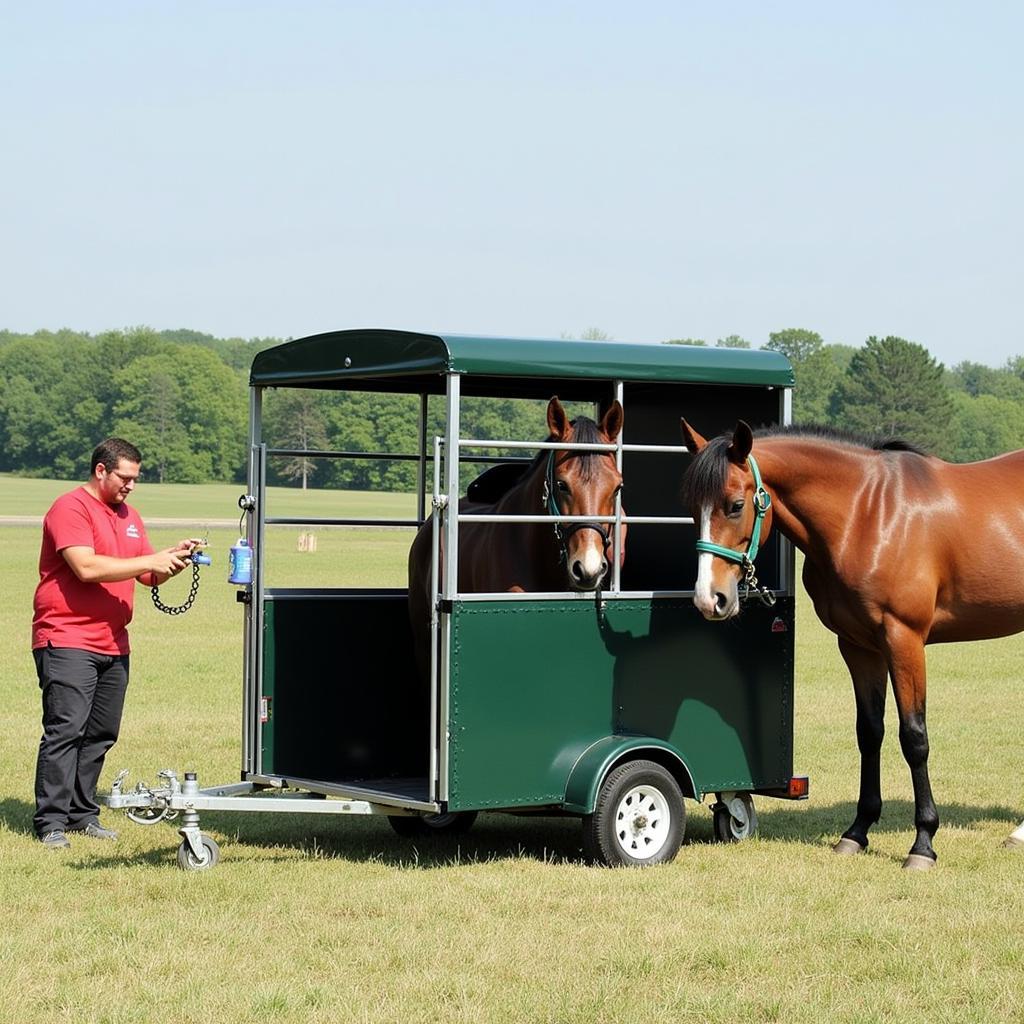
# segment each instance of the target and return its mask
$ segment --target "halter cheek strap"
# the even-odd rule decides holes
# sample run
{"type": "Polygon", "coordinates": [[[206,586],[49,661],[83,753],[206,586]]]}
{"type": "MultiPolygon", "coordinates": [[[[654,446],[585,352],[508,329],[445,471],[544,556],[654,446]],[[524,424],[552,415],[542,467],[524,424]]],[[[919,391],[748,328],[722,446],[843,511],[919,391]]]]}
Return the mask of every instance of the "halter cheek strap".
{"type": "MultiPolygon", "coordinates": [[[[600,534],[606,552],[611,543],[611,539],[608,532],[599,523],[572,523],[565,527],[556,519],[554,526],[555,537],[559,545],[563,561],[568,561],[567,540],[576,532],[586,529],[592,529],[600,534]]],[[[555,476],[554,472],[555,456],[555,449],[552,449],[548,457],[542,499],[542,503],[549,515],[556,517],[561,515],[555,496],[555,476]]]]}
{"type": "Polygon", "coordinates": [[[765,604],[771,605],[775,603],[775,597],[768,588],[759,584],[754,573],[754,561],[759,551],[762,525],[767,512],[771,505],[771,497],[763,485],[757,463],[752,455],[748,455],[747,460],[752,473],[754,484],[753,504],[754,508],[754,521],[751,533],[751,539],[746,551],[742,551],[730,548],[701,539],[696,540],[696,550],[701,553],[708,553],[739,564],[744,568],[747,589],[757,591],[765,604]]]}

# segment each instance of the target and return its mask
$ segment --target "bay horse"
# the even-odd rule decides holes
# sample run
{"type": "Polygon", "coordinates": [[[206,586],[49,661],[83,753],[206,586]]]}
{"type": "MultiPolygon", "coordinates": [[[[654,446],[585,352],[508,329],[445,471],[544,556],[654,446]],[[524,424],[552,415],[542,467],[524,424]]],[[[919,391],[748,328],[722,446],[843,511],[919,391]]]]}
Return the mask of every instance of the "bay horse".
{"type": "MultiPolygon", "coordinates": [[[[683,419],[683,441],[695,455],[683,478],[683,499],[698,526],[698,573],[693,602],[707,620],[726,620],[739,613],[741,581],[754,575],[749,556],[774,526],[804,554],[803,581],[820,621],[838,637],[839,649],[852,678],[856,707],[856,731],[861,760],[860,787],[855,820],[832,849],[839,854],[856,854],[868,848],[868,831],[881,814],[880,765],[887,676],[898,708],[900,746],[909,767],[914,791],[916,837],[903,867],[929,869],[937,861],[932,841],[939,823],[928,774],[929,745],[926,724],[926,644],[1002,637],[1024,630],[1024,513],[1019,500],[1024,491],[1024,450],[971,464],[949,464],[901,441],[870,442],[823,428],[793,427],[754,432],[741,420],[734,431],[707,441],[683,419]]],[[[1007,847],[1024,848],[1024,823],[1006,840],[1007,847]]]]}
{"type": "MultiPolygon", "coordinates": [[[[481,593],[499,592],[598,591],[609,569],[612,545],[610,524],[590,522],[558,523],[464,523],[459,526],[458,591],[481,593]]],[[[613,452],[543,449],[503,494],[474,499],[474,489],[459,503],[460,512],[479,514],[540,514],[600,517],[613,516],[622,481],[613,452]]],[[[423,677],[429,672],[432,522],[428,519],[417,532],[409,554],[409,607],[418,663],[423,677]]],[[[618,400],[612,402],[599,424],[584,415],[571,421],[556,395],[547,405],[548,442],[613,444],[623,428],[623,410],[618,400]]],[[[496,466],[485,475],[508,481],[510,464],[496,466]]],[[[620,564],[623,557],[626,529],[620,530],[620,564]]]]}

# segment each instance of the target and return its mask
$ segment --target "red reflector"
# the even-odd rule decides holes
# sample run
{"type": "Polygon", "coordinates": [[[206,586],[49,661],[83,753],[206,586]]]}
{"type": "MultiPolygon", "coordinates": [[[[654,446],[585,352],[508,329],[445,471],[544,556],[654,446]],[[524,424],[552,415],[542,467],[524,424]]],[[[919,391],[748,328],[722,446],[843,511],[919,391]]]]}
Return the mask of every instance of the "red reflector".
{"type": "Polygon", "coordinates": [[[800,799],[807,798],[809,794],[809,776],[797,776],[789,779],[788,792],[789,797],[793,799],[800,799]]]}

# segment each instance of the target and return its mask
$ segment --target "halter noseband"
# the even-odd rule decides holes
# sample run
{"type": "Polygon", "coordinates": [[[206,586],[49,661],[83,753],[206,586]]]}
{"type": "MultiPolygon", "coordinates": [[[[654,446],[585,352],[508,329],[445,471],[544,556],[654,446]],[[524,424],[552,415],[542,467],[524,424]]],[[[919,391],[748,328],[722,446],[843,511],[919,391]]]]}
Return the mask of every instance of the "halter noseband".
{"type": "Polygon", "coordinates": [[[709,553],[730,561],[740,564],[744,572],[744,582],[747,589],[745,596],[749,596],[751,591],[756,592],[764,604],[770,606],[775,604],[775,596],[770,589],[758,582],[754,570],[754,560],[759,552],[762,524],[768,510],[771,506],[771,496],[763,486],[757,462],[752,455],[748,455],[747,460],[752,473],[754,484],[753,504],[754,508],[754,522],[751,533],[751,539],[745,552],[730,548],[701,539],[696,540],[696,548],[699,553],[709,553]]]}

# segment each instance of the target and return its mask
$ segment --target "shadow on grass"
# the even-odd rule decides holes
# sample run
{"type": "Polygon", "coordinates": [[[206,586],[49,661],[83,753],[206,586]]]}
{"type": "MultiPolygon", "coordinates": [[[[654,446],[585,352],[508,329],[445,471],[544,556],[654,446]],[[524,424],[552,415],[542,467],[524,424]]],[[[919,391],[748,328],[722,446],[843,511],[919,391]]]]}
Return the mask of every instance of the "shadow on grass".
{"type": "Polygon", "coordinates": [[[10,832],[34,836],[33,816],[35,812],[35,807],[34,803],[10,797],[0,799],[0,821],[10,832]]]}
{"type": "MultiPolygon", "coordinates": [[[[255,815],[255,814],[204,813],[201,824],[228,852],[229,858],[292,863],[304,859],[334,859],[424,870],[518,858],[556,864],[577,864],[583,861],[580,821],[576,818],[482,814],[470,832],[459,836],[428,835],[412,839],[398,836],[383,818],[358,816],[255,815]]],[[[801,843],[816,850],[835,841],[854,819],[855,804],[848,802],[819,806],[813,804],[780,804],[766,799],[759,802],[759,842],[801,843]]],[[[159,848],[128,853],[105,851],[75,866],[86,869],[134,863],[162,867],[173,865],[179,838],[173,825],[157,824],[164,837],[159,848]]],[[[1005,821],[1010,829],[1018,823],[1017,812],[1009,807],[954,804],[939,809],[943,825],[968,827],[984,821],[1005,821]]],[[[913,803],[904,799],[888,802],[872,834],[906,833],[909,846],[913,831],[913,803]]],[[[689,803],[686,845],[693,848],[715,843],[709,809],[689,803]]],[[[145,828],[125,821],[124,829],[145,828]]]]}

